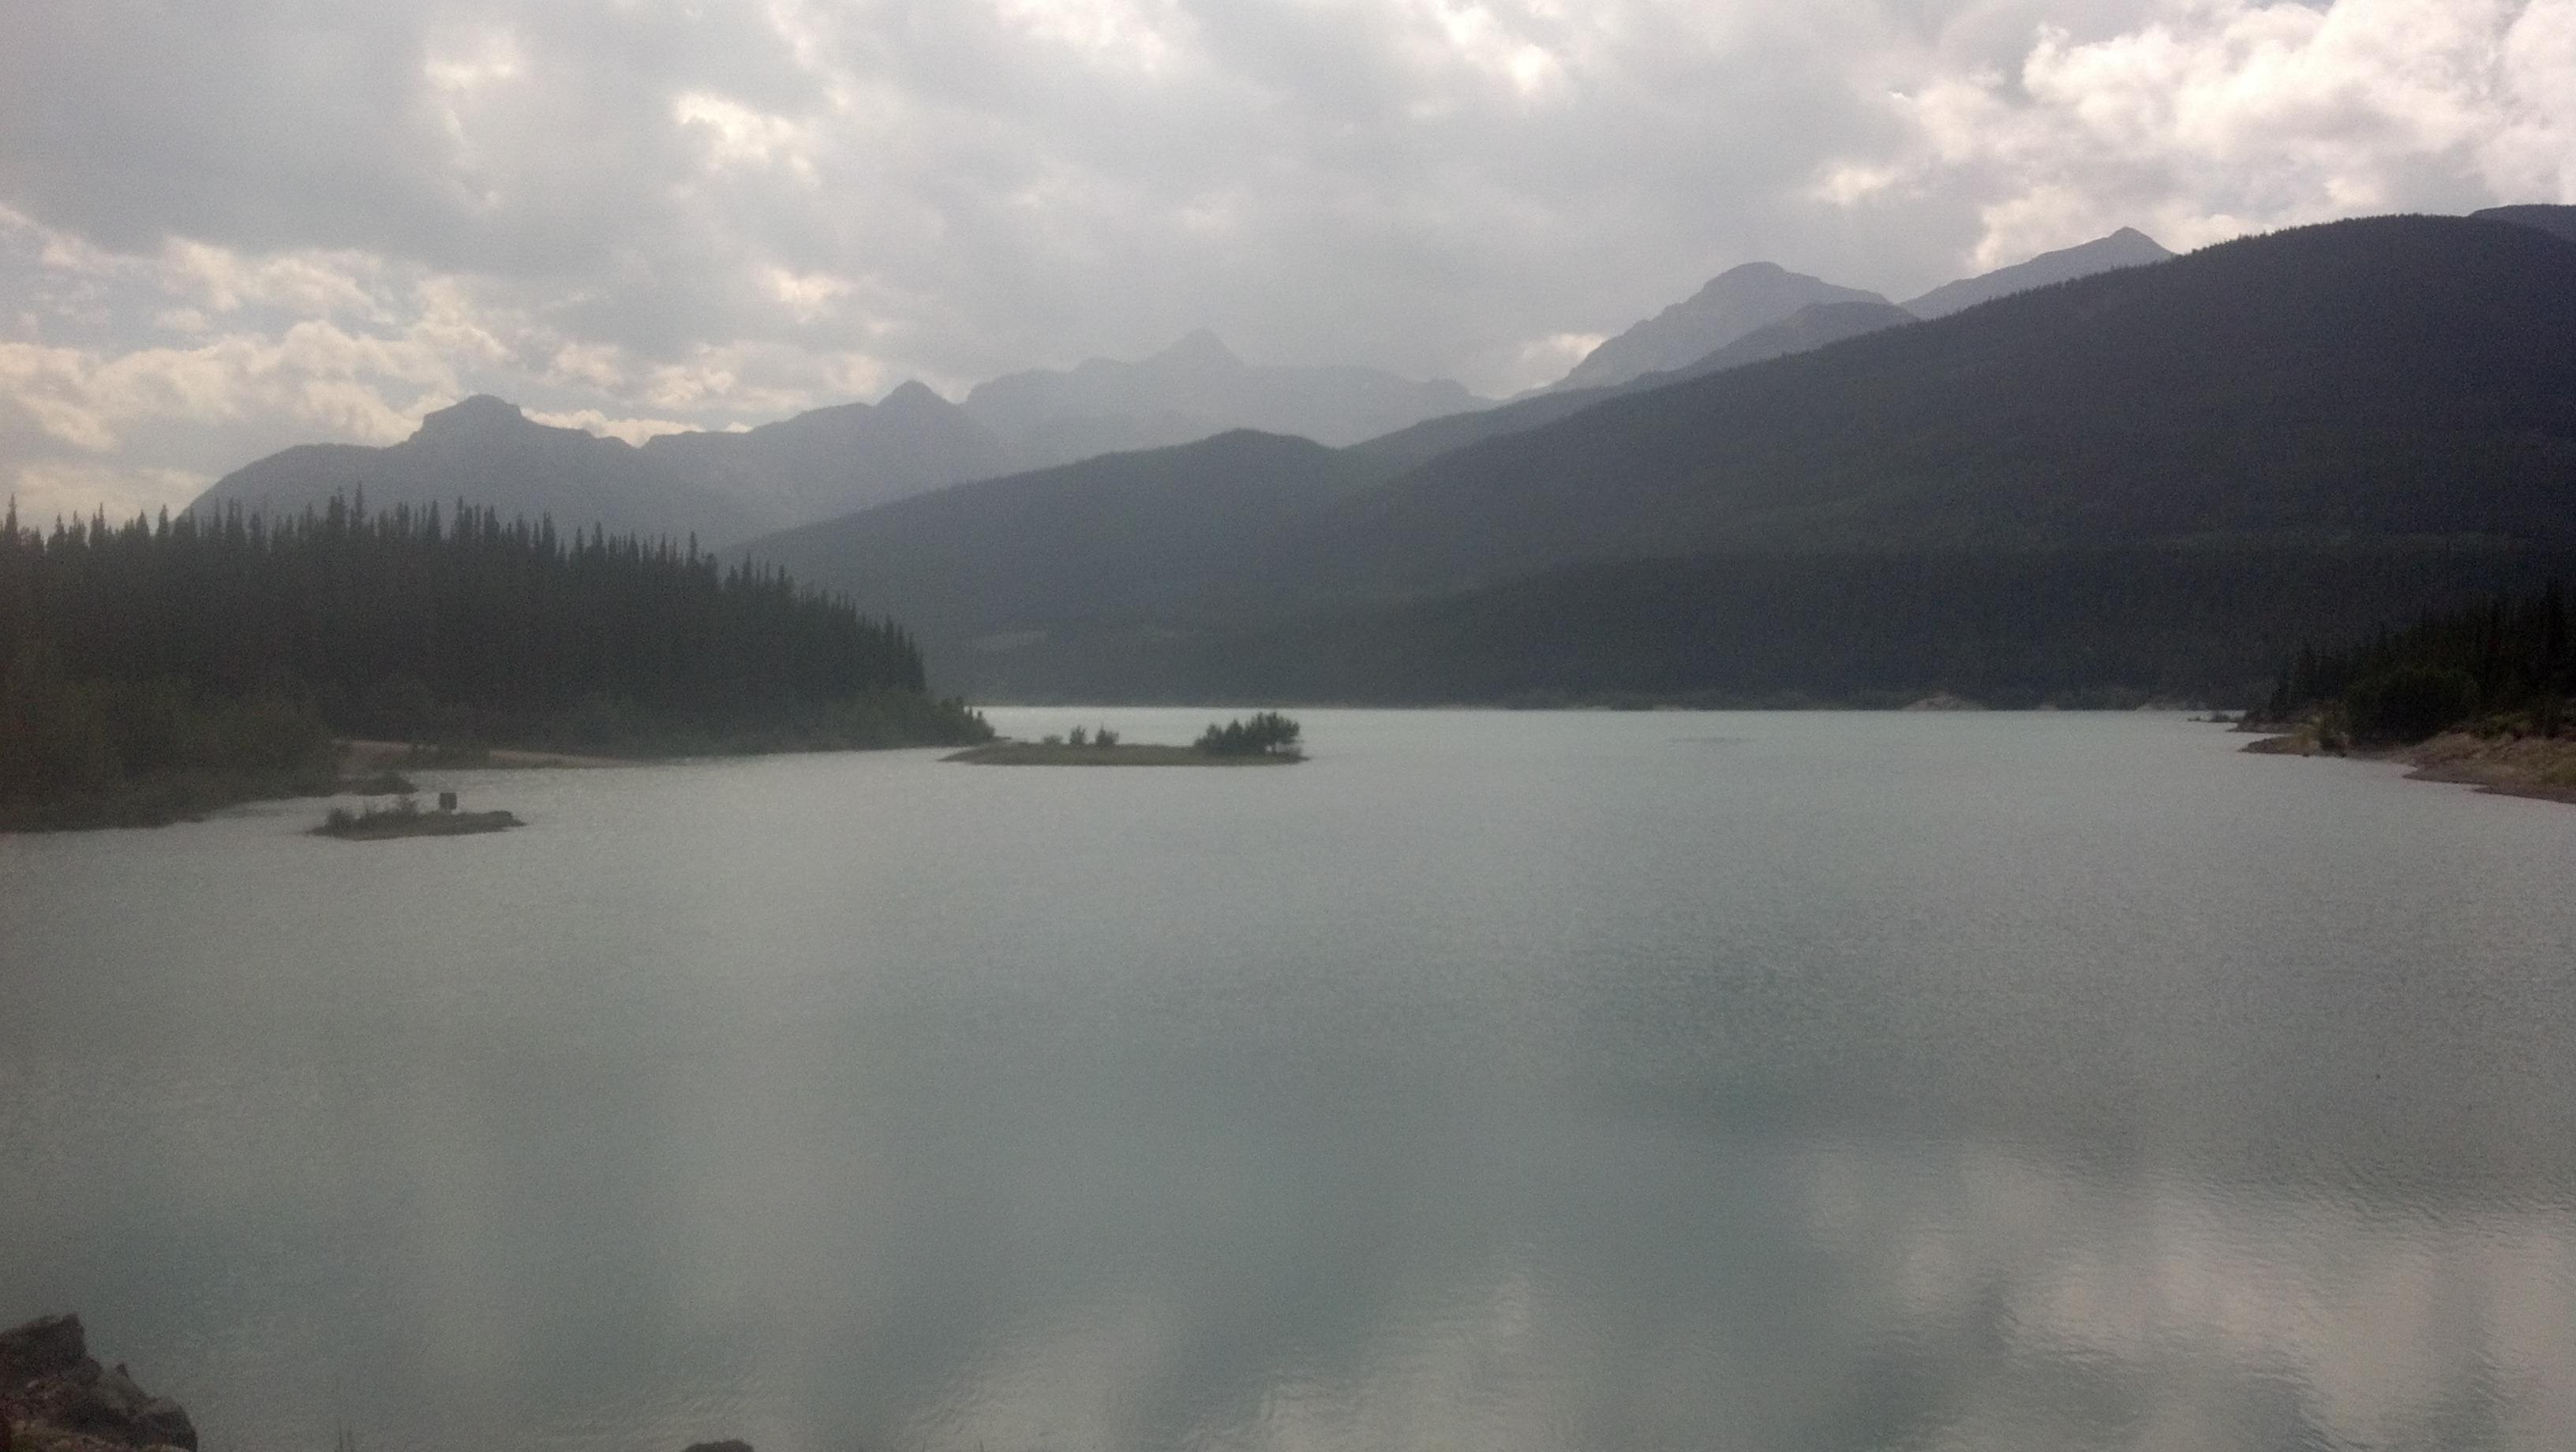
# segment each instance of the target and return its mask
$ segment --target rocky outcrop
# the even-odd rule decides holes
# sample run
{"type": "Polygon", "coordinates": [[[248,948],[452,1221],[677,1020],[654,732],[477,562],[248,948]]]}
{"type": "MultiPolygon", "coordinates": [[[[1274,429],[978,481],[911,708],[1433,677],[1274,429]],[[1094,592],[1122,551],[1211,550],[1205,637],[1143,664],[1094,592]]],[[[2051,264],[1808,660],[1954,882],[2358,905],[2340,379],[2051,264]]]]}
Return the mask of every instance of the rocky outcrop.
{"type": "Polygon", "coordinates": [[[171,1447],[195,1452],[199,1439],[189,1416],[174,1400],[147,1394],[122,1363],[104,1369],[87,1351],[84,1330],[76,1315],[42,1317],[0,1333],[0,1452],[122,1452],[127,1449],[171,1447]]]}

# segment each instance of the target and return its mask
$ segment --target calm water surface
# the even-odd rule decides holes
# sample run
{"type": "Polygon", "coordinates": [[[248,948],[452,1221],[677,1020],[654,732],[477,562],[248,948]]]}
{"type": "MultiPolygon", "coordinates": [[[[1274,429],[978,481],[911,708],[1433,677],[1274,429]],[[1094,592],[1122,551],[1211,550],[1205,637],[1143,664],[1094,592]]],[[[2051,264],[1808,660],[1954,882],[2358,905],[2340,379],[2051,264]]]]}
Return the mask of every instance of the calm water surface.
{"type": "MultiPolygon", "coordinates": [[[[2383,767],[2238,756],[2228,735],[2166,717],[1384,714],[1304,712],[1317,760],[1296,770],[1119,772],[949,767],[925,752],[438,779],[531,822],[507,837],[350,845],[301,837],[319,806],[268,807],[168,830],[0,840],[0,1320],[77,1307],[102,1351],[193,1409],[211,1449],[451,1449],[667,1452],[715,1435],[804,1449],[2566,1449],[2576,1438],[2576,810],[2403,781],[2383,767]]],[[[1138,739],[1186,739],[1209,712],[996,712],[1018,734],[1107,719],[1138,739]]]]}

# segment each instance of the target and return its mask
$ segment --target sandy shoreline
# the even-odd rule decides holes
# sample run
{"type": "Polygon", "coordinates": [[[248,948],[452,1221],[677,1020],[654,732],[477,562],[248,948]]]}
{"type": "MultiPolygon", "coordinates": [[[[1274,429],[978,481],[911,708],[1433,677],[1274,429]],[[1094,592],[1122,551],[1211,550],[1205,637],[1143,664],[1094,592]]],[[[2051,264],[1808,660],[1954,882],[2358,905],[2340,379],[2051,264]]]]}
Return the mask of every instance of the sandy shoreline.
{"type": "Polygon", "coordinates": [[[2416,746],[2383,751],[2325,752],[2311,733],[2303,728],[2260,738],[2241,748],[2247,753],[2301,756],[2333,755],[2365,760],[2394,762],[2410,766],[2409,779],[2467,785],[2486,793],[2576,804],[2576,738],[2484,737],[2462,732],[2446,732],[2416,746]]]}

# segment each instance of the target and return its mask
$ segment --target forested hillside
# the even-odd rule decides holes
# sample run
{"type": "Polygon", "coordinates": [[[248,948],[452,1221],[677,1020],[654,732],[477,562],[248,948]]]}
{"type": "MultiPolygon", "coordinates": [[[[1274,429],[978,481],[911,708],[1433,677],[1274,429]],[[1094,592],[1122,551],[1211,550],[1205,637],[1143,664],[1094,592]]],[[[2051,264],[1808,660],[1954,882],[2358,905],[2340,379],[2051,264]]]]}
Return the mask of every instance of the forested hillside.
{"type": "Polygon", "coordinates": [[[276,520],[327,507],[334,497],[364,494],[385,509],[404,504],[420,510],[465,496],[508,516],[550,517],[584,527],[598,522],[613,532],[732,542],[782,522],[697,476],[665,466],[665,457],[575,429],[536,424],[508,401],[478,395],[427,415],[412,438],[384,447],[337,444],[304,444],[261,458],[224,476],[194,501],[190,511],[211,517],[230,507],[276,520]]]}
{"type": "Polygon", "coordinates": [[[2531,227],[2463,219],[2385,218],[2252,238],[2165,263],[2108,272],[1640,393],[1548,396],[1329,453],[1279,439],[1256,451],[1226,440],[937,493],[764,544],[801,573],[867,592],[866,605],[976,642],[939,653],[940,684],[1000,699],[1245,697],[1279,701],[1690,698],[1890,699],[1945,690],[2011,701],[2181,697],[2253,705],[2297,641],[2365,630],[2377,619],[2540,583],[2576,550],[2576,247],[2531,227]]]}
{"type": "Polygon", "coordinates": [[[274,521],[228,509],[216,517],[60,524],[48,535],[20,529],[13,509],[0,532],[0,805],[98,799],[172,773],[309,776],[323,733],[650,752],[975,740],[984,732],[968,711],[926,697],[921,654],[903,630],[769,572],[602,530],[561,538],[549,523],[505,522],[491,510],[396,509],[372,516],[340,500],[327,509],[274,521]]]}
{"type": "Polygon", "coordinates": [[[975,662],[996,644],[980,638],[1098,619],[1129,620],[1226,595],[1248,584],[1277,543],[1332,502],[1377,477],[1365,459],[1299,438],[1236,431],[1188,445],[1119,455],[948,489],[755,542],[750,557],[783,566],[798,577],[848,593],[870,611],[900,607],[902,619],[941,645],[959,672],[950,679],[983,683],[975,662]]]}
{"type": "Polygon", "coordinates": [[[1478,589],[1396,603],[1347,602],[1287,612],[1210,608],[1184,630],[1167,623],[1088,621],[964,660],[962,668],[997,698],[1041,700],[1225,700],[1422,705],[1469,703],[1897,706],[1945,692],[1997,706],[2125,706],[2157,701],[2247,708],[2266,698],[2280,663],[2305,641],[2365,636],[2378,622],[2502,590],[2532,590],[2576,565],[2576,554],[2433,547],[2231,553],[2163,546],[2020,552],[1829,553],[1711,556],[1580,565],[1478,589]]]}
{"type": "Polygon", "coordinates": [[[2191,539],[2286,544],[2457,535],[2521,542],[2576,538],[2576,247],[2531,227],[2420,216],[2347,222],[2232,242],[2169,263],[2100,274],[1904,328],[1598,405],[1548,425],[1446,454],[1347,506],[1280,557],[1281,572],[1364,595],[1470,587],[1575,562],[1708,552],[2021,548],[2191,539]]]}

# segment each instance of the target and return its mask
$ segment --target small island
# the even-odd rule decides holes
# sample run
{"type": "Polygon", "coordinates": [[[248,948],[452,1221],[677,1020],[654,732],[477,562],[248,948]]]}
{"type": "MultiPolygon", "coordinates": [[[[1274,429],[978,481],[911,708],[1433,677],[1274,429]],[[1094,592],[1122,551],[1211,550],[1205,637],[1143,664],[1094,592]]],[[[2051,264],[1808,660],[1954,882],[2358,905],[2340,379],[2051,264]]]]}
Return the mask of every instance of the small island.
{"type": "Polygon", "coordinates": [[[357,811],[336,807],[310,834],[344,840],[369,841],[409,837],[470,835],[503,831],[525,825],[507,810],[471,812],[455,810],[451,793],[436,810],[423,810],[415,799],[405,795],[387,808],[364,803],[357,811]]]}
{"type": "Polygon", "coordinates": [[[1118,733],[1104,725],[1095,732],[1078,727],[1065,736],[1050,735],[1036,742],[1000,741],[955,752],[942,760],[972,764],[1038,766],[1248,766],[1293,764],[1304,760],[1299,723],[1277,712],[1264,712],[1220,726],[1212,723],[1194,745],[1125,744],[1118,733]]]}

